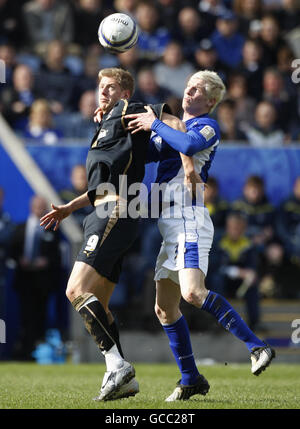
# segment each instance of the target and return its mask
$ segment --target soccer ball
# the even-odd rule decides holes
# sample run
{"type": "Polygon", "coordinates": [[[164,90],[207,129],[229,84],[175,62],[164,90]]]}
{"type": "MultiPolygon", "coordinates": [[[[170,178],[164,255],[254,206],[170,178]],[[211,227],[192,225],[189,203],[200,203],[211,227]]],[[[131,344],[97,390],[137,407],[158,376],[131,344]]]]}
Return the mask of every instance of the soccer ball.
{"type": "Polygon", "coordinates": [[[115,13],[108,16],[101,21],[98,32],[98,37],[101,45],[107,50],[113,53],[121,53],[126,51],[133,47],[136,43],[138,39],[138,29],[136,24],[134,20],[129,16],[123,13],[115,13]]]}

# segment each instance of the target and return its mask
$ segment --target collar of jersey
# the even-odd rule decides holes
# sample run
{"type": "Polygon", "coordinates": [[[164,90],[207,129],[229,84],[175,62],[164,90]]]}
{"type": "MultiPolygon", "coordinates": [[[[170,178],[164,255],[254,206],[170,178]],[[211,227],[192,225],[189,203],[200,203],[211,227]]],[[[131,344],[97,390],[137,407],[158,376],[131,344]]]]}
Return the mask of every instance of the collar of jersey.
{"type": "Polygon", "coordinates": [[[209,117],[209,114],[207,113],[200,115],[196,117],[189,119],[186,121],[185,120],[185,124],[189,125],[190,124],[194,122],[196,120],[201,119],[199,118],[209,117]]]}

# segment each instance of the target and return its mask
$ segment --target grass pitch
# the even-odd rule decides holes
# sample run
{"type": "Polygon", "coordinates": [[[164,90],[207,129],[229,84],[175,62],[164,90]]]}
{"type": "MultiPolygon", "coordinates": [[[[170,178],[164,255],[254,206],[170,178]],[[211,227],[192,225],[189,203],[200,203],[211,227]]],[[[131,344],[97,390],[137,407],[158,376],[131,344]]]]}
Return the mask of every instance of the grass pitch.
{"type": "Polygon", "coordinates": [[[210,392],[204,397],[199,395],[193,397],[188,401],[177,401],[170,404],[163,401],[173,390],[176,382],[180,377],[176,366],[171,364],[135,364],[136,375],[140,385],[140,393],[134,397],[115,401],[111,401],[100,403],[91,400],[98,392],[105,369],[103,364],[86,364],[74,365],[70,364],[47,366],[43,366],[35,364],[11,363],[0,363],[0,409],[153,409],[296,409],[300,409],[300,365],[280,364],[274,363],[263,373],[258,377],[253,376],[250,371],[250,364],[236,364],[205,366],[198,368],[208,380],[211,386],[210,392]]]}

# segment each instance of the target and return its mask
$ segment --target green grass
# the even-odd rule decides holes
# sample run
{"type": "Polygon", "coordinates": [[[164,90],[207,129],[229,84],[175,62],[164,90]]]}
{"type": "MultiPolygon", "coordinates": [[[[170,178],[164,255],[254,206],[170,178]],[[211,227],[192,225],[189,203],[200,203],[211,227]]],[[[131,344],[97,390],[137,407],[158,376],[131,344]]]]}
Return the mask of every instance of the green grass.
{"type": "Polygon", "coordinates": [[[164,402],[165,398],[171,393],[179,377],[176,365],[166,364],[135,364],[137,378],[140,384],[140,393],[132,398],[101,403],[90,400],[98,393],[104,371],[104,365],[88,364],[74,365],[70,364],[51,366],[42,366],[34,364],[12,363],[0,363],[0,409],[173,409],[274,409],[300,408],[300,385],[299,381],[300,365],[274,364],[258,377],[253,376],[250,371],[250,365],[244,364],[237,364],[205,366],[200,369],[209,381],[211,386],[209,394],[205,397],[197,395],[188,401],[171,403],[164,402]]]}

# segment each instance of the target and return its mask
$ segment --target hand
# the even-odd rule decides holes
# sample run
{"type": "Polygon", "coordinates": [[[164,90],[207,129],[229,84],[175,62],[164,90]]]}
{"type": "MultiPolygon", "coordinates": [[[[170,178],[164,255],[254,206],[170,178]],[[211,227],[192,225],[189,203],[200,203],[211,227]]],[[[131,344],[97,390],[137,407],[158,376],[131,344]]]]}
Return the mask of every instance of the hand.
{"type": "Polygon", "coordinates": [[[141,113],[125,115],[126,120],[127,119],[132,119],[128,124],[127,130],[128,130],[133,134],[143,130],[144,131],[151,131],[151,127],[155,119],[157,119],[153,111],[150,107],[151,106],[144,106],[147,112],[145,113],[141,113]]]}
{"type": "Polygon", "coordinates": [[[53,210],[49,212],[40,219],[40,225],[43,226],[45,225],[45,229],[48,230],[54,223],[54,227],[53,229],[55,232],[58,228],[61,221],[67,217],[72,213],[72,211],[69,205],[64,205],[56,206],[52,204],[51,205],[51,206],[53,210]]]}
{"type": "Polygon", "coordinates": [[[95,123],[100,123],[102,121],[103,113],[103,112],[99,106],[95,111],[94,114],[94,118],[93,118],[95,123]]]}

